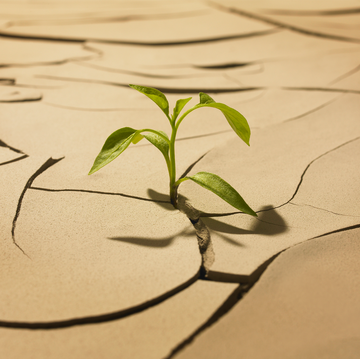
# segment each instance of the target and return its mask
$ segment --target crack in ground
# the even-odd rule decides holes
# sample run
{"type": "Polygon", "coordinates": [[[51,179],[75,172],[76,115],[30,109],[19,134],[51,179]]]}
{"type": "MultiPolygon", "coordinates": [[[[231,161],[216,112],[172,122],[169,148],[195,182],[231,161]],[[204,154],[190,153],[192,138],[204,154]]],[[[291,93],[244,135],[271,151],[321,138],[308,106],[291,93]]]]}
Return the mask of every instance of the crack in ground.
{"type": "Polygon", "coordinates": [[[360,136],[357,137],[342,144],[322,154],[311,161],[307,166],[303,172],[300,178],[300,180],[297,186],[293,195],[287,202],[282,205],[280,206],[282,206],[289,203],[291,201],[292,201],[298,192],[303,181],[305,175],[307,171],[314,162],[315,162],[326,155],[344,146],[360,139],[360,136]]]}
{"type": "Polygon", "coordinates": [[[26,155],[22,155],[24,156],[21,156],[17,158],[4,162],[0,163],[0,166],[5,165],[19,161],[24,159],[30,156],[26,155]]]}
{"type": "MultiPolygon", "coordinates": [[[[161,87],[157,86],[157,89],[162,92],[168,94],[197,94],[201,92],[212,93],[224,93],[241,92],[259,90],[264,88],[262,87],[255,87],[233,88],[218,88],[220,89],[212,88],[208,89],[200,88],[199,89],[193,88],[185,88],[181,89],[179,88],[175,88],[161,87]]],[[[107,81],[83,79],[79,78],[51,76],[49,75],[35,75],[34,77],[38,78],[42,78],[63,81],[77,82],[86,83],[93,83],[113,86],[120,87],[129,88],[128,84],[107,81]]]]}
{"type": "Polygon", "coordinates": [[[121,196],[121,197],[130,198],[143,201],[146,201],[158,203],[163,203],[170,204],[170,199],[169,201],[157,200],[141,197],[120,193],[108,192],[91,190],[75,189],[52,189],[40,187],[36,187],[30,186],[29,189],[42,191],[53,192],[75,192],[90,193],[106,195],[121,196]]]}
{"type": "Polygon", "coordinates": [[[248,38],[267,35],[280,31],[277,29],[272,29],[270,30],[266,30],[254,32],[246,34],[242,34],[225,36],[202,39],[188,40],[181,41],[149,42],[133,41],[117,40],[113,40],[86,38],[72,38],[52,36],[43,36],[29,35],[11,34],[0,30],[0,37],[9,38],[13,38],[27,40],[52,41],[61,42],[79,43],[90,42],[97,43],[118,44],[123,45],[146,46],[172,46],[187,45],[218,42],[236,39],[248,38]]]}
{"type": "MultiPolygon", "coordinates": [[[[104,54],[100,50],[84,44],[82,47],[85,51],[92,52],[94,55],[74,57],[67,58],[62,60],[49,61],[41,62],[35,62],[23,64],[0,64],[0,68],[23,68],[41,66],[45,66],[62,65],[68,63],[74,62],[75,63],[79,61],[87,61],[100,58],[104,54]]],[[[7,85],[15,85],[15,79],[4,79],[12,81],[9,83],[4,83],[7,85]]],[[[42,41],[44,40],[39,40],[42,41]]]]}
{"type": "Polygon", "coordinates": [[[4,147],[9,149],[14,152],[21,154],[22,156],[16,158],[11,160],[0,163],[0,166],[5,165],[16,162],[25,158],[30,157],[22,151],[13,147],[12,147],[8,145],[4,142],[1,139],[0,141],[0,147],[4,147]]]}
{"type": "Polygon", "coordinates": [[[341,89],[331,88],[313,87],[282,87],[283,89],[288,90],[294,90],[299,91],[297,90],[304,91],[315,91],[332,92],[349,93],[356,94],[360,94],[360,91],[358,90],[353,90],[341,89]]]}
{"type": "Polygon", "coordinates": [[[142,15],[136,14],[121,16],[90,18],[81,17],[76,19],[76,18],[56,20],[19,20],[11,21],[7,24],[7,28],[15,26],[35,26],[52,25],[59,26],[87,24],[109,23],[118,22],[141,21],[145,21],[157,19],[158,20],[166,20],[171,18],[175,19],[180,18],[196,16],[205,14],[209,12],[208,10],[196,10],[198,11],[176,12],[177,13],[160,14],[142,15]]]}
{"type": "MultiPolygon", "coordinates": [[[[66,328],[76,326],[102,323],[116,320],[127,317],[134,314],[139,313],[145,310],[161,303],[182,291],[198,280],[200,276],[204,277],[203,270],[203,264],[198,272],[186,282],[170,291],[159,296],[145,303],[115,312],[91,316],[81,318],[77,318],[47,322],[31,322],[9,321],[0,321],[0,327],[19,329],[28,329],[37,330],[66,328]]],[[[14,233],[16,221],[20,212],[21,204],[27,189],[61,192],[66,191],[87,192],[91,193],[115,195],[119,195],[153,202],[170,203],[169,201],[157,201],[149,199],[108,192],[77,190],[71,190],[67,189],[61,190],[55,190],[36,187],[32,187],[31,185],[36,178],[48,168],[64,158],[65,157],[55,160],[51,158],[44,163],[29,179],[20,197],[16,215],[14,219],[13,232],[14,233]]],[[[205,235],[199,239],[200,251],[206,251],[207,245],[205,235]],[[200,246],[200,241],[203,240],[202,246],[200,246]]],[[[190,169],[206,155],[206,153],[190,166],[190,169]]],[[[197,224],[193,226],[198,229],[198,233],[200,228],[197,224]]],[[[200,223],[199,219],[196,223],[200,223]]],[[[110,238],[116,240],[117,238],[110,238]]]]}
{"type": "Polygon", "coordinates": [[[340,76],[331,82],[330,83],[329,85],[332,85],[350,76],[354,74],[360,70],[360,65],[357,66],[351,70],[340,76]]]}
{"type": "Polygon", "coordinates": [[[218,321],[220,318],[230,311],[231,308],[235,306],[242,297],[242,288],[240,284],[227,299],[210,317],[206,322],[202,325],[192,334],[185,340],[175,347],[164,359],[169,359],[173,358],[175,354],[179,352],[187,346],[191,344],[198,335],[218,321]]]}
{"type": "Polygon", "coordinates": [[[291,118],[287,119],[286,120],[281,122],[282,123],[288,122],[299,119],[303,117],[313,113],[328,106],[330,104],[334,102],[340,98],[343,94],[341,94],[341,95],[322,104],[306,112],[291,118]]]}
{"type": "Polygon", "coordinates": [[[49,61],[41,62],[35,62],[23,64],[0,64],[0,68],[24,68],[28,67],[45,66],[62,65],[70,62],[85,61],[92,60],[97,58],[97,57],[93,55],[91,56],[84,56],[69,58],[61,60],[49,61]]]}
{"type": "MultiPolygon", "coordinates": [[[[200,272],[200,278],[206,278],[207,275],[211,267],[215,260],[215,255],[212,244],[210,232],[208,228],[202,221],[200,218],[200,212],[193,207],[187,200],[184,196],[179,196],[178,205],[179,210],[186,215],[192,224],[195,230],[195,232],[198,242],[199,249],[202,261],[200,272]]],[[[206,155],[203,155],[196,163],[202,159],[206,155]]]]}
{"type": "Polygon", "coordinates": [[[24,153],[24,152],[20,150],[8,145],[4,142],[1,139],[0,142],[0,147],[4,147],[9,149],[15,152],[20,154],[28,156],[24,153]]]}
{"type": "Polygon", "coordinates": [[[297,206],[305,206],[313,208],[327,212],[335,215],[349,217],[360,217],[360,216],[356,215],[351,215],[340,213],[335,212],[328,210],[327,209],[315,206],[304,203],[299,203],[289,202],[289,204],[297,206]]]}
{"type": "Polygon", "coordinates": [[[332,16],[345,15],[356,14],[360,13],[360,8],[349,8],[351,9],[347,9],[325,10],[285,10],[281,9],[265,10],[266,13],[273,14],[282,15],[303,16],[332,16]]]}
{"type": "Polygon", "coordinates": [[[133,71],[129,70],[117,69],[104,66],[97,65],[89,63],[77,63],[76,65],[92,68],[97,69],[108,72],[125,74],[144,77],[146,78],[165,79],[191,78],[207,77],[210,75],[206,74],[199,74],[177,75],[171,75],[151,74],[143,72],[133,71]]]}
{"type": "MultiPolygon", "coordinates": [[[[280,254],[304,243],[303,241],[280,251],[266,261],[255,270],[251,275],[251,280],[247,283],[242,283],[238,281],[229,280],[228,282],[238,282],[239,286],[233,293],[211,317],[200,327],[187,338],[176,346],[164,359],[171,359],[178,353],[193,342],[199,335],[218,321],[234,307],[249,291],[257,282],[268,267],[280,254]]],[[[331,234],[350,230],[360,228],[360,224],[357,225],[349,226],[314,237],[307,240],[305,242],[318,238],[324,237],[331,234]]],[[[220,282],[217,280],[205,279],[202,280],[217,282],[220,282]]],[[[231,277],[231,274],[226,275],[231,277]]],[[[238,280],[238,276],[234,275],[237,278],[238,280]]],[[[224,282],[226,281],[219,281],[224,282]]]]}
{"type": "Polygon", "coordinates": [[[11,229],[12,238],[14,245],[21,250],[21,252],[29,258],[30,258],[24,251],[16,242],[15,235],[15,231],[18,218],[20,214],[22,203],[26,192],[30,187],[34,180],[41,174],[50,167],[64,158],[63,156],[62,158],[56,159],[50,158],[31,176],[27,182],[19,198],[18,203],[12,225],[12,231],[11,229]]]}
{"type": "MultiPolygon", "coordinates": [[[[239,286],[208,320],[195,331],[187,338],[176,346],[164,359],[172,359],[175,355],[193,342],[196,338],[199,335],[218,321],[232,309],[245,295],[256,283],[260,278],[270,264],[283,252],[290,248],[288,248],[272,256],[260,266],[256,270],[251,276],[252,281],[248,283],[240,283],[238,280],[234,281],[231,280],[227,281],[216,280],[204,278],[205,279],[200,278],[199,280],[206,280],[212,282],[234,283],[235,282],[239,284],[239,286]]],[[[229,273],[228,276],[232,276],[229,273]]],[[[238,279],[238,276],[235,277],[238,279]]]]}
{"type": "Polygon", "coordinates": [[[250,66],[258,63],[257,61],[253,61],[251,62],[246,62],[244,63],[240,62],[226,63],[214,65],[190,65],[194,68],[201,69],[220,70],[227,69],[232,68],[230,69],[236,68],[250,66]]]}
{"type": "MultiPolygon", "coordinates": [[[[116,312],[82,318],[76,318],[67,320],[48,322],[18,322],[0,321],[0,327],[10,328],[39,330],[44,329],[55,329],[83,325],[95,324],[117,320],[143,311],[149,308],[157,305],[177,294],[199,280],[217,281],[206,279],[206,270],[203,258],[203,265],[199,272],[187,282],[176,288],[154,299],[140,305],[116,312]]],[[[171,359],[177,353],[193,342],[197,336],[215,323],[237,304],[259,279],[269,265],[283,252],[295,246],[292,246],[281,251],[270,258],[255,270],[251,275],[251,280],[247,284],[238,283],[240,284],[218,309],[210,316],[208,320],[197,329],[187,338],[176,346],[165,359],[171,359]]],[[[179,201],[186,207],[186,214],[195,228],[199,243],[200,253],[203,255],[210,246],[211,242],[210,234],[206,226],[201,222],[200,215],[201,213],[187,203],[179,201]]],[[[43,190],[48,190],[30,186],[36,177],[48,168],[62,159],[62,158],[55,160],[51,158],[39,168],[29,180],[22,195],[22,199],[27,188],[43,190]]],[[[322,237],[331,234],[356,228],[360,228],[360,224],[344,228],[320,235],[311,239],[322,237]]],[[[358,139],[356,138],[341,145],[323,154],[315,159],[308,165],[303,174],[303,176],[312,163],[321,157],[330,152],[349,143],[358,139]]],[[[206,155],[206,153],[190,166],[190,169],[206,155]]]]}
{"type": "Polygon", "coordinates": [[[335,40],[354,43],[360,43],[360,39],[351,38],[343,36],[332,35],[320,32],[313,31],[304,29],[299,27],[283,23],[279,21],[267,18],[268,17],[263,16],[243,10],[235,8],[223,6],[216,2],[208,1],[208,5],[213,7],[221,11],[227,12],[235,14],[259,21],[285,29],[307,35],[327,39],[335,40]]]}
{"type": "Polygon", "coordinates": [[[358,225],[354,225],[345,227],[332,231],[319,235],[315,237],[311,238],[312,239],[320,238],[331,234],[337,233],[344,232],[354,229],[360,228],[360,224],[356,224],[358,225]]]}
{"type": "MultiPolygon", "coordinates": [[[[331,149],[320,155],[311,161],[306,167],[300,177],[300,180],[293,194],[290,199],[283,203],[277,206],[272,207],[257,211],[255,212],[258,213],[269,211],[280,208],[291,202],[295,197],[298,192],[303,181],[306,173],[313,163],[315,162],[324,156],[344,146],[360,139],[360,136],[357,137],[339,145],[332,149],[331,149]]],[[[243,215],[246,213],[240,212],[218,213],[211,213],[201,212],[199,217],[221,217],[233,215],[235,214],[239,215],[243,215]]]]}
{"type": "Polygon", "coordinates": [[[12,85],[5,85],[5,86],[14,88],[12,92],[8,94],[5,94],[5,98],[0,98],[0,103],[19,103],[26,102],[41,101],[43,96],[42,93],[39,92],[35,94],[22,94],[15,88],[20,87],[26,87],[24,86],[15,85],[11,84],[12,85]],[[12,94],[16,96],[15,97],[11,97],[12,94]],[[17,99],[16,95],[20,95],[17,99]],[[11,95],[7,98],[6,95],[11,95]]]}
{"type": "Polygon", "coordinates": [[[81,318],[77,318],[47,322],[31,322],[9,321],[0,321],[0,327],[19,329],[28,329],[37,330],[66,328],[76,326],[96,324],[113,321],[127,317],[131,315],[136,314],[160,304],[166,300],[172,297],[196,282],[199,276],[199,272],[192,278],[191,278],[186,282],[179,286],[147,302],[122,310],[115,312],[91,316],[81,318]]]}
{"type": "Polygon", "coordinates": [[[16,81],[14,78],[0,78],[0,85],[14,85],[16,81]]]}

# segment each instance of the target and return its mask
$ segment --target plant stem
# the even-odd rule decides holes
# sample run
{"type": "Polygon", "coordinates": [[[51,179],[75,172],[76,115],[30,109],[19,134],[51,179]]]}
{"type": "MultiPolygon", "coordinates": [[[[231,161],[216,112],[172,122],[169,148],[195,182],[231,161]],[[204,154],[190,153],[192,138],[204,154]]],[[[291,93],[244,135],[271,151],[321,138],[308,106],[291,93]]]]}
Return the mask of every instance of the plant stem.
{"type": "Polygon", "coordinates": [[[177,122],[174,121],[177,119],[173,118],[170,121],[172,130],[169,147],[170,155],[170,167],[169,171],[170,179],[170,198],[171,202],[176,209],[177,207],[177,201],[178,193],[177,191],[179,184],[188,178],[180,179],[176,182],[176,173],[175,150],[175,141],[178,128],[183,119],[190,113],[199,107],[198,105],[191,108],[187,111],[179,118],[177,122]]]}
{"type": "Polygon", "coordinates": [[[181,183],[188,178],[180,179],[176,182],[176,173],[175,150],[175,143],[177,131],[180,124],[184,118],[198,107],[197,105],[187,111],[179,118],[176,123],[174,117],[170,122],[172,128],[172,132],[171,134],[169,152],[170,150],[170,167],[169,171],[170,179],[170,200],[173,206],[177,208],[178,187],[181,183]]]}
{"type": "Polygon", "coordinates": [[[177,130],[177,129],[172,121],[171,125],[172,127],[172,131],[170,141],[170,148],[169,146],[170,154],[170,169],[169,173],[170,177],[170,198],[171,202],[176,209],[177,207],[177,186],[175,186],[176,176],[176,172],[175,151],[175,142],[177,130]]]}

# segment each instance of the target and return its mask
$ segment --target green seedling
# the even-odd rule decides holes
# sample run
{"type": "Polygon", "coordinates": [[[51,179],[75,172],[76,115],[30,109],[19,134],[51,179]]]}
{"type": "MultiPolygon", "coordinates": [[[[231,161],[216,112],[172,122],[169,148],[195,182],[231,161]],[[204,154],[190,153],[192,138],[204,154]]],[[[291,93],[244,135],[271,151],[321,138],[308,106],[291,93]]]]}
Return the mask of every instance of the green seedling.
{"type": "Polygon", "coordinates": [[[194,110],[204,107],[209,107],[217,109],[221,111],[236,134],[249,146],[250,129],[246,119],[236,110],[224,104],[215,102],[210,96],[204,93],[200,93],[200,103],[194,106],[185,112],[179,117],[180,113],[191,98],[181,99],[177,100],[172,116],[169,115],[169,104],[167,99],[163,93],[156,89],[143,86],[129,85],[129,86],[145,95],[157,104],[164,113],[170,123],[172,129],[170,138],[162,131],[158,131],[151,129],[142,129],[138,130],[128,127],[121,128],[110,135],[105,142],[90,171],[89,175],[97,171],[112,161],[128,148],[131,143],[136,144],[144,138],[156,147],[163,155],[165,159],[169,175],[170,183],[170,200],[174,207],[178,209],[178,188],[181,183],[187,180],[192,181],[217,195],[237,209],[252,216],[257,216],[255,212],[251,209],[237,191],[229,184],[217,175],[206,172],[200,172],[192,176],[182,177],[176,180],[175,142],[178,129],[184,118],[194,110]]]}

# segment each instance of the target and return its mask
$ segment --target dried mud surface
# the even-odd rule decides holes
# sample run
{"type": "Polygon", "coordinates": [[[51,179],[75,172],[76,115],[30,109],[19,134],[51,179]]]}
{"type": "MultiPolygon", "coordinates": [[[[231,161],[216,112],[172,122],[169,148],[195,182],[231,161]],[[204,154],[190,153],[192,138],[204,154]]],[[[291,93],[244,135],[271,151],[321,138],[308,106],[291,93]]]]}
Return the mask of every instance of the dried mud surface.
{"type": "Polygon", "coordinates": [[[153,359],[258,358],[359,358],[360,352],[359,264],[360,260],[360,169],[360,8],[357,0],[307,1],[260,0],[184,1],[47,1],[29,2],[0,0],[0,197],[2,201],[0,263],[0,355],[6,359],[109,358],[153,359]],[[248,120],[252,134],[249,148],[235,135],[219,111],[207,108],[194,112],[181,124],[176,145],[178,174],[205,171],[216,173],[234,186],[257,213],[257,218],[245,215],[189,180],[180,186],[180,210],[175,210],[169,201],[167,169],[160,152],[145,140],[129,147],[115,162],[90,176],[86,175],[108,135],[121,127],[152,128],[169,133],[169,123],[152,101],[127,86],[131,83],[158,88],[166,94],[172,108],[178,98],[193,97],[188,106],[198,103],[198,92],[206,92],[217,101],[238,109],[248,120]]]}

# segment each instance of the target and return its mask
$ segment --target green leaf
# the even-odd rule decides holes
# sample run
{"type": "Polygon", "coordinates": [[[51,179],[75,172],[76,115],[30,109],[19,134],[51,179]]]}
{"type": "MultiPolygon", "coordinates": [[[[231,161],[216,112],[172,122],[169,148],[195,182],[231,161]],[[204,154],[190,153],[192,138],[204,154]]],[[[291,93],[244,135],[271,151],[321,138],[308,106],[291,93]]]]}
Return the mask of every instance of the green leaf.
{"type": "Polygon", "coordinates": [[[138,131],[129,127],[124,127],[114,132],[108,137],[103,146],[100,152],[96,158],[92,167],[89,173],[89,175],[94,173],[112,161],[117,157],[129,146],[137,132],[138,131]]]}
{"type": "Polygon", "coordinates": [[[182,99],[180,99],[177,101],[173,111],[173,120],[174,122],[184,107],[192,98],[191,96],[190,98],[182,99]]]}
{"type": "Polygon", "coordinates": [[[169,114],[169,104],[167,99],[164,94],[160,91],[156,89],[148,87],[130,84],[129,86],[134,89],[142,93],[148,97],[157,104],[166,115],[168,118],[169,114]]]}
{"type": "Polygon", "coordinates": [[[138,133],[134,134],[134,135],[131,142],[134,144],[136,144],[141,141],[144,137],[145,136],[141,135],[141,133],[138,133]]]}
{"type": "MultiPolygon", "coordinates": [[[[152,133],[154,132],[150,132],[143,135],[146,139],[161,151],[165,157],[167,157],[169,152],[169,145],[167,141],[162,137],[158,134],[152,133]]],[[[167,137],[166,133],[161,131],[158,131],[158,132],[167,137]]]]}
{"type": "Polygon", "coordinates": [[[200,100],[200,104],[214,103],[215,101],[208,95],[202,92],[199,93],[200,100]]]}
{"type": "Polygon", "coordinates": [[[200,103],[194,107],[196,108],[205,107],[211,107],[219,109],[224,115],[230,125],[236,134],[248,145],[249,145],[251,131],[247,121],[244,116],[234,109],[224,104],[215,102],[210,96],[204,93],[200,93],[200,103]]]}
{"type": "Polygon", "coordinates": [[[193,181],[206,189],[211,191],[237,209],[243,212],[253,216],[258,216],[247,204],[236,190],[229,184],[217,175],[211,173],[205,172],[200,172],[192,176],[186,177],[193,181]]]}

